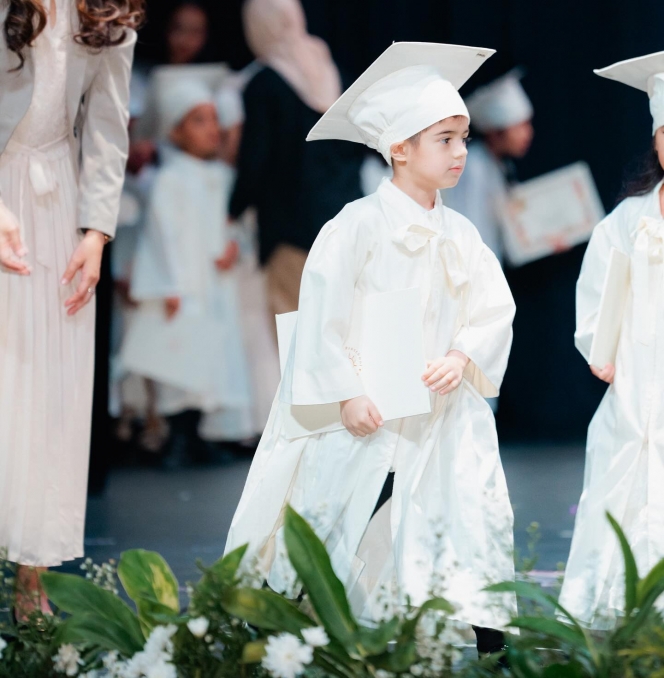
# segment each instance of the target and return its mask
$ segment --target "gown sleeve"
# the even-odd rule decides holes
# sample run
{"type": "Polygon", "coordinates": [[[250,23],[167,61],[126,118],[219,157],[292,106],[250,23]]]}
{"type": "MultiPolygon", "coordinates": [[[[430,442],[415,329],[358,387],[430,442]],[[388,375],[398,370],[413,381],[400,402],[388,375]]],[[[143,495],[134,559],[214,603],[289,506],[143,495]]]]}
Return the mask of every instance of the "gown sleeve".
{"type": "Polygon", "coordinates": [[[84,109],[85,121],[83,126],[78,208],[79,229],[94,229],[113,237],[115,233],[128,150],[129,88],[136,35],[134,31],[128,30],[123,44],[103,49],[99,69],[85,97],[84,109]]]}
{"type": "Polygon", "coordinates": [[[355,294],[355,285],[368,255],[362,229],[344,219],[343,213],[323,227],[310,252],[303,272],[300,295],[298,318],[280,390],[280,401],[295,405],[316,405],[342,401],[364,394],[363,386],[344,350],[344,342],[348,334],[355,294]]]}
{"type": "MultiPolygon", "coordinates": [[[[140,235],[132,273],[131,296],[138,301],[143,301],[182,296],[184,292],[179,263],[177,224],[186,215],[180,214],[187,209],[175,173],[161,170],[157,175],[148,204],[145,225],[140,235]]],[[[186,220],[179,223],[186,224],[186,220]]]]}
{"type": "Polygon", "coordinates": [[[614,247],[624,250],[614,232],[621,211],[620,207],[596,226],[594,230],[585,254],[576,290],[576,320],[575,345],[586,361],[590,362],[590,354],[595,332],[601,297],[609,261],[611,249],[614,247]]]}
{"type": "Polygon", "coordinates": [[[512,342],[512,324],[515,313],[514,301],[501,267],[496,257],[477,235],[474,247],[476,254],[471,258],[470,281],[465,302],[466,306],[463,312],[465,319],[450,348],[463,352],[470,360],[464,372],[464,378],[473,385],[483,397],[494,397],[498,395],[507,365],[512,342]]]}

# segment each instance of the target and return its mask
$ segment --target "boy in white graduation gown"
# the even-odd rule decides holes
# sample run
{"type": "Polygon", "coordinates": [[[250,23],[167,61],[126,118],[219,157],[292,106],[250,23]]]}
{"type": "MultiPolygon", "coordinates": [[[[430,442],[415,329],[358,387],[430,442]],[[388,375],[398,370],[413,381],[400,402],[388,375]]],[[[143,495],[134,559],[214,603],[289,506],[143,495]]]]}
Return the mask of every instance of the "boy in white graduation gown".
{"type": "Polygon", "coordinates": [[[466,218],[444,206],[437,189],[456,184],[465,164],[468,112],[457,90],[493,51],[424,43],[398,43],[391,46],[326,113],[309,135],[310,140],[332,138],[361,142],[379,150],[396,171],[394,181],[384,180],[376,193],[349,204],[322,229],[308,257],[302,281],[298,321],[284,377],[230,530],[226,552],[248,542],[273,590],[292,592],[293,577],[283,544],[281,517],[286,502],[314,523],[327,547],[338,575],[351,588],[362,568],[357,551],[390,470],[395,471],[391,509],[391,578],[416,606],[428,598],[434,578],[444,575],[443,594],[457,606],[456,619],[480,627],[504,628],[515,611],[515,599],[481,592],[487,584],[514,578],[512,512],[499,455],[494,419],[484,397],[497,395],[511,348],[514,303],[498,261],[466,218]],[[430,362],[421,387],[431,389],[432,414],[382,422],[343,348],[355,296],[419,287],[426,357],[430,362]],[[304,405],[340,402],[345,430],[287,440],[279,402],[304,405]],[[436,544],[436,531],[442,530],[441,544],[436,544]]]}
{"type": "Polygon", "coordinates": [[[227,205],[233,179],[233,168],[217,160],[221,141],[219,121],[214,99],[217,84],[225,71],[222,67],[165,67],[155,73],[156,108],[159,121],[159,136],[171,143],[164,153],[164,162],[157,173],[147,209],[146,223],[138,244],[131,278],[131,297],[139,303],[124,341],[122,360],[128,371],[150,378],[157,384],[159,413],[169,415],[192,409],[203,411],[198,433],[206,440],[239,440],[252,434],[248,369],[242,343],[234,268],[238,254],[238,246],[226,224],[227,205]]]}
{"type": "Polygon", "coordinates": [[[507,199],[509,166],[513,158],[523,158],[530,148],[534,132],[532,124],[533,110],[531,102],[521,84],[519,70],[513,70],[485,86],[478,88],[466,101],[474,129],[482,134],[482,139],[471,142],[463,178],[455,188],[445,192],[445,203],[471,220],[478,230],[483,240],[502,263],[504,256],[501,211],[507,199]]]}
{"type": "Polygon", "coordinates": [[[560,602],[586,626],[602,629],[612,628],[624,604],[624,571],[619,543],[604,514],[608,510],[624,529],[635,555],[640,574],[645,575],[664,555],[664,397],[664,310],[662,292],[664,266],[664,51],[618,63],[595,73],[649,92],[653,120],[654,147],[650,160],[650,171],[639,189],[623,201],[595,228],[586,253],[577,287],[577,310],[576,347],[589,362],[611,250],[615,249],[631,257],[631,285],[623,319],[615,364],[591,367],[593,373],[610,385],[589,427],[584,483],[560,602]]]}

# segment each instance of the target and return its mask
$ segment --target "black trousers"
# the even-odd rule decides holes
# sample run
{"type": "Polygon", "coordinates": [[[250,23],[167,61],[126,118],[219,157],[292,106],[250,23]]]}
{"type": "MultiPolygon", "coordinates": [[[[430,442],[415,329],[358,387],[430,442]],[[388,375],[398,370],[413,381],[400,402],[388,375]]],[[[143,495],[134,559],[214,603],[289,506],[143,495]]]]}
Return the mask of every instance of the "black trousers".
{"type": "MultiPolygon", "coordinates": [[[[502,651],[505,646],[505,638],[503,632],[493,629],[473,626],[477,641],[477,648],[478,652],[481,656],[502,651]]],[[[390,472],[381,491],[378,501],[374,509],[372,516],[376,514],[381,507],[391,498],[393,492],[394,482],[394,473],[390,472]]]]}

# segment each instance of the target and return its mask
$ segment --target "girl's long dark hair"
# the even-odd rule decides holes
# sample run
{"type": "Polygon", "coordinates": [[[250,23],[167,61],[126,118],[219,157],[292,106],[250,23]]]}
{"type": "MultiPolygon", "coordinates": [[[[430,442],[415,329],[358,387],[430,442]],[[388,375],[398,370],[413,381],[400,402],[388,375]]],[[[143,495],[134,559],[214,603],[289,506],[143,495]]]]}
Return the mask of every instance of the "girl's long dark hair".
{"type": "MultiPolygon", "coordinates": [[[[142,25],[145,15],[145,0],[75,0],[80,22],[80,30],[74,38],[78,43],[97,50],[120,44],[125,38],[126,28],[137,29],[142,25]]],[[[8,0],[9,6],[7,17],[3,28],[8,48],[17,54],[20,60],[19,70],[25,62],[24,50],[32,45],[34,41],[47,25],[47,14],[41,0],[8,0]]]]}
{"type": "Polygon", "coordinates": [[[653,139],[653,145],[649,151],[641,160],[638,164],[636,170],[630,178],[624,183],[622,191],[619,197],[619,202],[629,197],[642,196],[646,195],[652,191],[664,178],[664,170],[660,163],[657,152],[655,149],[653,139]]]}

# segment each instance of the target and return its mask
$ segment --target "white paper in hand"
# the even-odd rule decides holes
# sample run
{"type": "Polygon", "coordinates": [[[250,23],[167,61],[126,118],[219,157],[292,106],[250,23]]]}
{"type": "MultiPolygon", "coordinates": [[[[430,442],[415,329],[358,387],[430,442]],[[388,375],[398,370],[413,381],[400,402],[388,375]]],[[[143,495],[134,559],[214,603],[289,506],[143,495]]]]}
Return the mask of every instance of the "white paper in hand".
{"type": "Polygon", "coordinates": [[[600,301],[596,328],[590,352],[590,365],[602,369],[608,364],[615,365],[619,340],[623,322],[623,318],[630,288],[630,260],[629,256],[612,247],[610,254],[608,267],[600,301]]]}
{"type": "MultiPolygon", "coordinates": [[[[356,300],[349,332],[344,347],[360,377],[367,393],[385,421],[410,416],[429,413],[431,409],[430,394],[421,378],[426,368],[423,344],[423,335],[419,288],[412,288],[393,292],[369,295],[356,300]]],[[[342,429],[339,403],[320,405],[291,405],[282,403],[285,436],[289,439],[342,429]]],[[[283,374],[297,321],[297,312],[276,316],[281,369],[283,374]]]]}

